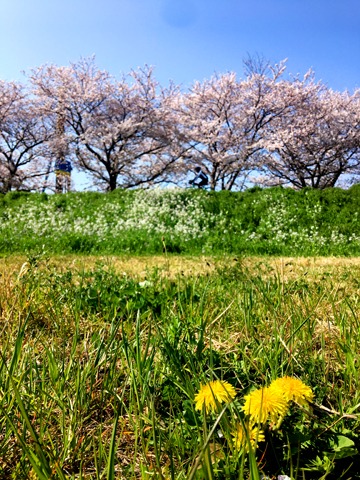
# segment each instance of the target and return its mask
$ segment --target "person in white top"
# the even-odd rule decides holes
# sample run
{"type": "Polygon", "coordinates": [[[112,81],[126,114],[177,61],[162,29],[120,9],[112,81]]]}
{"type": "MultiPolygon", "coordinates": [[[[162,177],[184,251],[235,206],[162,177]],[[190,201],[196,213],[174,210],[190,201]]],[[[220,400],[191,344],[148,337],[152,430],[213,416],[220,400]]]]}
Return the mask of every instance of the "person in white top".
{"type": "Polygon", "coordinates": [[[201,168],[198,166],[199,167],[195,167],[196,177],[195,175],[194,179],[189,181],[190,184],[198,187],[199,188],[203,188],[203,187],[208,185],[208,179],[207,175],[203,172],[201,168]]]}

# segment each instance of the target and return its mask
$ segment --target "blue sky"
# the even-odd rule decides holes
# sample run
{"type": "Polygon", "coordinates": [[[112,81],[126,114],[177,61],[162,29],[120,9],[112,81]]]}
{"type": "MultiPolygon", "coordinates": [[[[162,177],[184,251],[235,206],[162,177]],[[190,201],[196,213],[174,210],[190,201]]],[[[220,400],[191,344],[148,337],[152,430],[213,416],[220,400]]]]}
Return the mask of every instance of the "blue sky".
{"type": "Polygon", "coordinates": [[[312,66],[317,78],[336,90],[360,88],[360,0],[106,0],[1,0],[0,11],[0,78],[4,80],[23,80],[22,71],[48,63],[63,65],[94,55],[98,66],[116,76],[146,64],[154,66],[155,77],[165,87],[170,79],[186,88],[195,80],[201,81],[215,73],[236,72],[243,77],[243,58],[259,55],[274,63],[288,57],[287,72],[303,75],[312,66]]]}

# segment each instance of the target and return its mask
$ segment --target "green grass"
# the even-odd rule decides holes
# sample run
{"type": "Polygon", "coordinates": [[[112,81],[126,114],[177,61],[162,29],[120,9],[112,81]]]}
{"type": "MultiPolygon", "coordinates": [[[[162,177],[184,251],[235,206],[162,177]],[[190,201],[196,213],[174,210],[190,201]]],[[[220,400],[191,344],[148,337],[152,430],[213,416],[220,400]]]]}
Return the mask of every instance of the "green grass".
{"type": "Polygon", "coordinates": [[[105,260],[80,268],[55,265],[49,258],[30,256],[24,266],[4,269],[0,278],[1,361],[0,366],[0,478],[33,479],[257,479],[264,475],[273,478],[283,474],[295,479],[359,479],[360,443],[360,393],[359,364],[360,340],[359,267],[355,264],[315,276],[298,269],[285,275],[265,260],[251,263],[240,257],[237,262],[225,258],[211,270],[197,275],[166,275],[158,269],[148,269],[145,277],[120,272],[105,260]],[[246,394],[284,375],[296,376],[312,389],[315,398],[310,410],[293,406],[278,430],[265,426],[265,440],[254,452],[243,454],[234,448],[232,434],[237,423],[245,421],[241,408],[246,394]],[[237,389],[236,399],[217,414],[205,415],[195,409],[194,397],[201,386],[214,379],[226,380],[237,389]]]}
{"type": "Polygon", "coordinates": [[[92,254],[96,255],[129,254],[155,254],[168,253],[192,255],[206,255],[233,254],[237,255],[338,256],[358,256],[360,252],[360,185],[355,185],[348,191],[335,188],[322,191],[307,189],[297,191],[287,188],[251,189],[244,192],[209,192],[190,189],[117,190],[111,193],[83,192],[61,195],[29,194],[14,192],[0,196],[0,254],[20,253],[27,254],[41,250],[54,254],[92,254]]]}

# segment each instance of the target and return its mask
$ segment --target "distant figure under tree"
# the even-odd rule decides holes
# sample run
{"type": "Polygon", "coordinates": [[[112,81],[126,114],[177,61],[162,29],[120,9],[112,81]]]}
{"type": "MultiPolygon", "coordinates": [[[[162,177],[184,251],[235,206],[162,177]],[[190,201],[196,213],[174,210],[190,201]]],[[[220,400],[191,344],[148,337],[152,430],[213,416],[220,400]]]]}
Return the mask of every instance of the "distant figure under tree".
{"type": "Polygon", "coordinates": [[[199,166],[198,166],[196,167],[195,168],[196,176],[191,181],[190,179],[189,184],[196,186],[199,188],[202,188],[208,185],[208,178],[207,176],[199,166]]]}
{"type": "Polygon", "coordinates": [[[55,162],[55,172],[56,178],[55,193],[66,193],[70,191],[71,183],[71,176],[72,166],[70,160],[60,159],[55,162]]]}

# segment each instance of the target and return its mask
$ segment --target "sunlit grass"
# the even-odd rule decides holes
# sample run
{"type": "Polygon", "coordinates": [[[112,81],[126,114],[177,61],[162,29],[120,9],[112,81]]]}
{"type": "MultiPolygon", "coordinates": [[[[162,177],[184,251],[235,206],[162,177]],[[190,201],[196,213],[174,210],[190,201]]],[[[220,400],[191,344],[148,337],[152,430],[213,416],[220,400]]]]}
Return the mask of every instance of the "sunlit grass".
{"type": "Polygon", "coordinates": [[[359,259],[291,258],[177,257],[165,254],[158,257],[48,257],[44,255],[1,258],[0,263],[0,322],[1,338],[0,387],[0,478],[109,479],[155,478],[168,479],[225,479],[260,478],[262,474],[275,478],[282,474],[299,479],[330,478],[359,478],[358,468],[360,441],[360,308],[359,259]],[[247,424],[243,409],[246,396],[284,376],[300,379],[315,394],[309,409],[296,404],[288,408],[277,430],[267,423],[257,448],[253,448],[255,425],[236,443],[233,436],[247,424]],[[221,396],[218,410],[203,412],[197,409],[196,397],[202,385],[231,385],[229,403],[221,396]]]}
{"type": "Polygon", "coordinates": [[[23,192],[13,192],[0,196],[0,254],[32,252],[40,247],[53,254],[79,254],[134,255],[167,253],[210,256],[226,253],[234,255],[344,256],[358,256],[360,249],[360,189],[358,184],[347,190],[335,189],[316,190],[304,189],[298,191],[288,188],[251,189],[241,192],[220,191],[216,192],[179,188],[125,190],[121,189],[109,193],[89,192],[71,192],[63,195],[31,194],[23,192]]]}
{"type": "MultiPolygon", "coordinates": [[[[45,252],[34,256],[34,260],[47,258],[46,266],[50,266],[59,271],[65,270],[80,271],[93,268],[100,264],[105,268],[111,267],[119,274],[123,273],[143,279],[151,271],[156,270],[159,274],[169,277],[206,275],[214,272],[219,267],[235,267],[239,261],[248,269],[248,274],[278,276],[280,281],[298,280],[302,278],[312,280],[321,280],[336,275],[337,285],[341,285],[342,277],[346,282],[351,269],[355,279],[360,272],[360,257],[290,257],[282,256],[276,257],[268,256],[258,257],[254,256],[248,257],[221,255],[214,256],[184,255],[165,254],[159,255],[143,255],[139,256],[129,255],[52,255],[45,252]]],[[[26,267],[32,257],[27,255],[10,255],[0,257],[0,273],[19,272],[22,266],[26,267]]]]}

